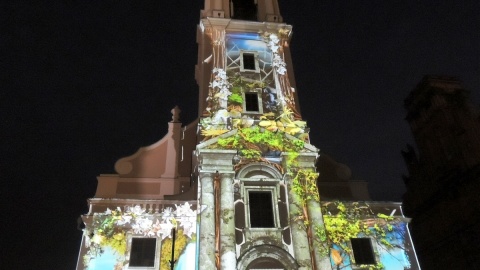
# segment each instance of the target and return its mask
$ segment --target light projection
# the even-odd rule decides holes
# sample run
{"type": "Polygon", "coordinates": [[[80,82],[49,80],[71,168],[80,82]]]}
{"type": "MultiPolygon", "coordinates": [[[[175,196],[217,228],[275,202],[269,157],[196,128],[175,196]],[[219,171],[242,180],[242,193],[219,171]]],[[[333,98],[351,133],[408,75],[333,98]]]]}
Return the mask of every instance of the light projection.
{"type": "Polygon", "coordinates": [[[401,211],[387,204],[380,204],[361,202],[346,203],[342,202],[322,202],[322,209],[325,227],[325,231],[319,229],[317,233],[324,240],[322,244],[325,252],[330,254],[330,258],[332,269],[381,269],[396,270],[411,269],[412,265],[411,258],[415,256],[414,250],[408,234],[406,220],[401,216],[395,215],[396,211],[401,211]],[[356,245],[357,240],[368,240],[362,243],[364,244],[356,245]],[[365,260],[369,256],[373,256],[372,260],[365,260]],[[390,211],[390,215],[384,213],[390,211]],[[371,262],[366,265],[365,261],[371,262]]]}
{"type": "Polygon", "coordinates": [[[83,258],[83,262],[86,270],[104,270],[133,269],[139,265],[146,267],[155,267],[155,269],[169,270],[172,251],[172,229],[176,230],[174,253],[176,263],[174,269],[180,270],[187,269],[195,269],[196,247],[197,213],[187,201],[185,204],[175,205],[175,209],[168,207],[161,212],[156,214],[148,213],[138,205],[131,207],[126,207],[124,212],[119,206],[114,210],[108,209],[103,213],[94,213],[92,225],[84,229],[85,245],[87,251],[83,258]],[[155,258],[150,262],[145,262],[145,258],[134,261],[132,257],[135,241],[131,240],[143,238],[157,239],[153,247],[150,243],[139,248],[153,248],[154,250],[144,251],[139,253],[154,252],[155,258]]]}
{"type": "Polygon", "coordinates": [[[234,129],[245,128],[257,125],[270,131],[282,131],[308,142],[308,129],[295,108],[294,90],[290,85],[287,73],[286,64],[283,58],[283,49],[282,45],[288,35],[288,30],[281,29],[276,33],[265,32],[261,34],[247,33],[227,33],[222,35],[218,34],[219,38],[214,43],[213,57],[216,64],[212,71],[212,78],[209,85],[209,92],[206,109],[200,121],[201,134],[207,139],[215,137],[234,129]]]}

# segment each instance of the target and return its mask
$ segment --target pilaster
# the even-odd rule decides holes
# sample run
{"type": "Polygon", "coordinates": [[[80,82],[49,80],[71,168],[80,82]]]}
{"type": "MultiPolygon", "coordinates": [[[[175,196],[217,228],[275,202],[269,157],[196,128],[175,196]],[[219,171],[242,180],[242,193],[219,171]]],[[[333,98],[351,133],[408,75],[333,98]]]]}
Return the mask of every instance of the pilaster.
{"type": "Polygon", "coordinates": [[[216,262],[215,253],[215,215],[213,175],[212,173],[208,173],[200,172],[200,182],[201,188],[200,203],[199,207],[204,208],[200,215],[199,246],[199,269],[215,269],[216,267],[215,260],[216,262]]]}
{"type": "MultiPolygon", "coordinates": [[[[304,216],[303,209],[301,204],[301,200],[297,194],[293,190],[290,184],[287,187],[288,193],[289,213],[293,247],[296,261],[300,265],[299,270],[303,270],[312,269],[310,254],[309,243],[308,238],[303,221],[300,217],[304,216]]],[[[289,178],[288,180],[289,184],[291,182],[289,178]]]]}
{"type": "MultiPolygon", "coordinates": [[[[325,230],[325,227],[321,210],[321,207],[319,202],[310,199],[307,203],[308,214],[310,218],[310,222],[313,226],[312,231],[313,236],[311,236],[316,238],[315,233],[316,229],[325,230]]],[[[313,248],[314,252],[316,269],[320,269],[324,270],[331,269],[331,265],[328,253],[322,252],[321,246],[314,241],[313,248]]],[[[315,239],[318,241],[321,239],[315,239]]]]}
{"type": "Polygon", "coordinates": [[[224,173],[220,174],[221,180],[221,190],[220,213],[220,264],[222,270],[235,269],[236,265],[235,240],[234,203],[234,194],[233,183],[235,174],[233,171],[230,173],[224,173]]]}

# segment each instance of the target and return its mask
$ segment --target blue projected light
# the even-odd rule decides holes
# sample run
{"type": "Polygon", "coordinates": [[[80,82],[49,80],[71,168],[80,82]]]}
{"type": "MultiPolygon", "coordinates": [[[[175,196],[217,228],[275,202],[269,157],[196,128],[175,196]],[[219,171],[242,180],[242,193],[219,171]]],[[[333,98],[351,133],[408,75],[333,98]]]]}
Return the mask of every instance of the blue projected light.
{"type": "Polygon", "coordinates": [[[237,33],[229,33],[226,35],[230,38],[237,39],[241,39],[258,40],[262,40],[260,35],[257,33],[251,33],[239,32],[237,33]]]}

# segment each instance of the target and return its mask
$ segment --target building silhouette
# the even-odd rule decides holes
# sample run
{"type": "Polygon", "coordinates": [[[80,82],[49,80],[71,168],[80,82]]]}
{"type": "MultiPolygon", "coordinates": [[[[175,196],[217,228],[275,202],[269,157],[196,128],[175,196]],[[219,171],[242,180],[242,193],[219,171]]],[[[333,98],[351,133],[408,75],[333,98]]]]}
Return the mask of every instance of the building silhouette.
{"type": "Polygon", "coordinates": [[[399,203],[352,201],[369,199],[365,182],[351,181],[349,168],[334,161],[326,155],[319,158],[319,149],[310,144],[307,124],[301,117],[290,52],[292,26],[284,23],[276,0],[206,0],[197,29],[198,59],[194,74],[199,88],[199,118],[184,127],[180,121],[180,108],[173,108],[168,133],[161,140],[117,161],[115,165],[116,174],[100,174],[95,197],[88,200],[89,212],[81,217],[85,225],[77,269],[354,269],[382,268],[391,269],[419,269],[405,218],[399,203]],[[317,163],[324,178],[318,181],[327,199],[341,198],[346,201],[319,200],[317,163]]]}
{"type": "Polygon", "coordinates": [[[411,225],[412,233],[421,264],[424,269],[479,269],[480,253],[480,201],[477,193],[480,187],[480,120],[478,112],[469,100],[469,93],[463,87],[458,79],[445,76],[425,76],[404,102],[407,113],[406,119],[410,125],[418,151],[418,155],[412,146],[407,146],[407,150],[402,152],[408,167],[409,175],[404,178],[407,190],[404,196],[404,208],[406,215],[413,218],[411,225]]]}

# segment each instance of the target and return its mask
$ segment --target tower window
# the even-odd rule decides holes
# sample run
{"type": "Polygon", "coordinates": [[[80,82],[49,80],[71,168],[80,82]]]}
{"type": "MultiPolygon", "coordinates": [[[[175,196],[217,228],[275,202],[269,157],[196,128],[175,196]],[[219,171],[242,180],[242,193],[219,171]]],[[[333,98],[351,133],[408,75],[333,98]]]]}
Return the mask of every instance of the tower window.
{"type": "Polygon", "coordinates": [[[273,228],[275,227],[273,207],[272,200],[272,192],[268,191],[249,191],[248,194],[250,218],[250,224],[252,228],[273,228]]]}
{"type": "Polygon", "coordinates": [[[243,56],[243,65],[244,69],[253,70],[255,70],[255,55],[250,53],[244,53],[243,56]]]}
{"type": "Polygon", "coordinates": [[[243,112],[247,114],[263,114],[262,99],[261,95],[262,91],[263,90],[259,88],[253,90],[247,91],[242,93],[243,99],[243,112]]]}
{"type": "Polygon", "coordinates": [[[258,112],[259,110],[258,98],[258,94],[255,92],[248,92],[250,93],[245,93],[245,107],[246,111],[251,112],[258,112]]]}
{"type": "Polygon", "coordinates": [[[129,266],[134,267],[154,267],[155,265],[156,238],[132,238],[131,250],[130,255],[130,261],[129,266]]]}
{"type": "Polygon", "coordinates": [[[246,20],[250,20],[254,21],[257,20],[257,7],[254,0],[232,0],[233,8],[233,18],[235,19],[246,20]]]}
{"type": "Polygon", "coordinates": [[[240,58],[240,71],[243,72],[253,72],[258,73],[261,71],[260,70],[257,57],[258,52],[254,51],[241,51],[240,58]]]}
{"type": "Polygon", "coordinates": [[[370,238],[351,238],[351,244],[355,261],[356,264],[376,264],[375,256],[371,240],[370,238]]]}

